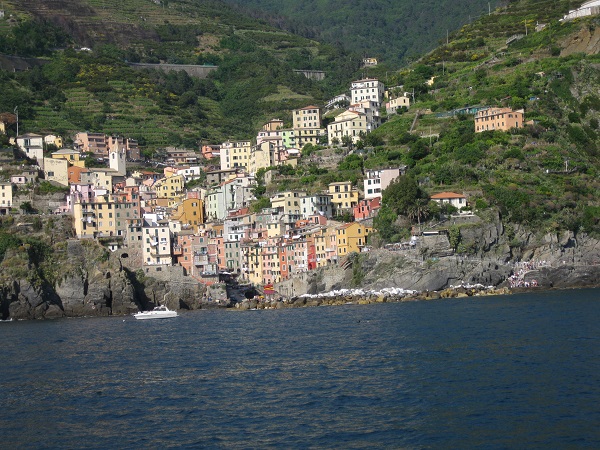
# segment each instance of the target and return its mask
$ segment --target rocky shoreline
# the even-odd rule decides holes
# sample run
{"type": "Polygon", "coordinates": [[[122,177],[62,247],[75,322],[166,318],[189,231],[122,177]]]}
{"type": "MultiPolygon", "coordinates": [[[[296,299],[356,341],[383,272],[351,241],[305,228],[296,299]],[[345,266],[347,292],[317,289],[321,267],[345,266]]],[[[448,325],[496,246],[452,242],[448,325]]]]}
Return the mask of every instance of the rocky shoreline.
{"type": "MultiPolygon", "coordinates": [[[[356,255],[350,265],[337,264],[304,273],[275,285],[277,293],[272,300],[262,301],[258,298],[246,300],[246,288],[233,295],[223,283],[207,286],[192,280],[175,267],[154,273],[126,267],[127,261],[91,242],[69,240],[62,245],[62,260],[52,267],[56,269],[53,279],[36,278],[33,271],[4,270],[0,274],[0,319],[24,320],[75,317],[124,316],[162,303],[175,310],[191,310],[213,308],[228,308],[236,310],[270,309],[330,305],[383,303],[497,295],[503,295],[531,290],[540,291],[556,288],[600,287],[600,241],[584,236],[566,234],[560,238],[548,238],[549,245],[520,250],[520,254],[492,254],[488,251],[468,257],[462,255],[440,256],[431,253],[436,247],[430,243],[428,255],[377,249],[356,255]],[[357,286],[352,290],[343,288],[357,286]]],[[[16,249],[8,256],[12,262],[26,253],[16,249]]]]}
{"type": "Polygon", "coordinates": [[[544,292],[569,289],[600,289],[600,284],[595,285],[552,287],[543,286],[510,288],[506,287],[480,286],[455,286],[439,291],[426,291],[418,292],[392,288],[379,291],[365,291],[361,289],[333,291],[321,294],[306,294],[290,298],[264,299],[254,299],[235,304],[234,309],[241,311],[265,309],[279,309],[324,306],[362,305],[403,302],[424,301],[453,298],[484,297],[503,295],[511,295],[523,293],[544,292]]]}
{"type": "Polygon", "coordinates": [[[402,302],[432,300],[447,298],[458,298],[484,296],[506,295],[513,293],[508,287],[496,288],[492,286],[472,285],[453,287],[439,291],[425,291],[421,292],[394,288],[383,289],[379,291],[371,291],[360,289],[344,289],[318,294],[305,294],[288,299],[284,298],[270,299],[256,299],[246,300],[235,305],[235,309],[239,310],[272,309],[277,309],[322,306],[338,306],[351,304],[364,305],[382,303],[402,302]]]}

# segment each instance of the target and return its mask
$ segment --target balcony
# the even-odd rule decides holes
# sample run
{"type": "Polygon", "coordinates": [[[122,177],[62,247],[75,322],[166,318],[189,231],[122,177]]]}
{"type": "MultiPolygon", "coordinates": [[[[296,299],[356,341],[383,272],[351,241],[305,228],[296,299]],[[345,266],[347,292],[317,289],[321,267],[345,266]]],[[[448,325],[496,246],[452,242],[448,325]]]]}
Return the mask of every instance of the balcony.
{"type": "Polygon", "coordinates": [[[207,254],[203,254],[205,255],[195,255],[193,259],[194,265],[197,266],[205,266],[209,264],[209,259],[207,254]]]}
{"type": "Polygon", "coordinates": [[[159,246],[155,246],[157,247],[151,247],[150,251],[150,255],[156,257],[171,257],[171,249],[169,248],[164,249],[166,250],[161,250],[159,246]]]}

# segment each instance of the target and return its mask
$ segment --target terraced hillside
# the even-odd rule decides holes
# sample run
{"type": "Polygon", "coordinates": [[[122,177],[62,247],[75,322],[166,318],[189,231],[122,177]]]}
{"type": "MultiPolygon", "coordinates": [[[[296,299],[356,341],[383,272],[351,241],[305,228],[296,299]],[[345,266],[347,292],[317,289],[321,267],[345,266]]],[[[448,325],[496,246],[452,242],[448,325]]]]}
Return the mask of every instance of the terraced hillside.
{"type": "Polygon", "coordinates": [[[236,13],[218,0],[201,2],[182,0],[156,2],[149,0],[52,0],[41,2],[35,0],[7,0],[6,9],[13,19],[5,29],[5,41],[0,34],[0,52],[23,56],[44,56],[51,62],[43,67],[27,73],[2,74],[13,88],[0,101],[0,111],[11,111],[18,105],[24,130],[35,132],[58,132],[68,135],[82,129],[134,137],[151,148],[168,145],[196,146],[200,141],[217,143],[229,138],[246,138],[257,130],[263,122],[275,116],[288,118],[290,109],[321,101],[345,85],[359,65],[359,60],[328,46],[287,33],[236,13]],[[220,68],[206,80],[199,80],[182,73],[163,73],[156,71],[132,71],[125,62],[188,64],[215,64],[220,68]],[[325,82],[313,82],[294,72],[295,69],[319,69],[328,72],[325,82]],[[56,47],[71,47],[57,52],[56,47]],[[92,51],[78,51],[86,46],[92,51]]]}
{"type": "Polygon", "coordinates": [[[132,48],[144,60],[194,63],[201,52],[219,53],[219,41],[222,36],[234,33],[244,34],[267,47],[277,48],[298,46],[305,47],[309,41],[278,31],[259,22],[234,12],[225,4],[215,0],[198,2],[190,0],[175,0],[167,2],[148,0],[19,0],[10,4],[15,10],[39,20],[45,20],[67,31],[73,38],[76,46],[93,48],[100,44],[113,44],[123,48],[132,48]],[[269,33],[266,39],[265,32],[269,33]]]}

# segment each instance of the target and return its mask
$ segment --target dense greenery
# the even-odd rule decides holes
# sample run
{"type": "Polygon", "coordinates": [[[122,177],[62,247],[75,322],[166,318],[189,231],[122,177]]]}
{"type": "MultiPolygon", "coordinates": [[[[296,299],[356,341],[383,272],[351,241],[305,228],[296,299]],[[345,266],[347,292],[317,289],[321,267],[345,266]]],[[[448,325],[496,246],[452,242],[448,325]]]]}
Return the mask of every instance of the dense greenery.
{"type": "MultiPolygon", "coordinates": [[[[600,98],[599,56],[575,52],[568,46],[573,37],[592,32],[600,26],[599,18],[561,23],[557,19],[569,9],[571,1],[519,0],[450,34],[448,42],[401,71],[377,69],[368,72],[415,95],[410,110],[388,117],[385,124],[353,145],[345,140],[332,147],[305,146],[299,165],[273,168],[273,183],[266,186],[260,172],[254,211],[269,205],[268,197],[278,190],[299,189],[313,193],[326,189],[328,183],[349,180],[360,189],[365,169],[407,166],[408,176],[384,193],[383,205],[375,224],[385,241],[403,240],[411,226],[455,212],[428,203],[428,195],[443,191],[465,192],[477,214],[493,207],[506,223],[518,223],[546,233],[565,229],[600,234],[600,136],[599,132],[600,98]],[[527,127],[504,132],[475,133],[473,116],[458,109],[470,105],[524,108],[527,127]],[[506,39],[528,26],[528,35],[508,45],[506,39]],[[536,22],[547,24],[544,29],[534,32],[536,22]]],[[[0,99],[0,112],[11,112],[18,105],[22,130],[63,134],[82,129],[129,135],[147,146],[147,152],[165,144],[192,147],[208,142],[221,142],[228,138],[250,138],[264,121],[278,116],[291,125],[290,109],[312,103],[321,104],[330,96],[344,91],[359,67],[359,61],[339,47],[320,44],[285,33],[224,9],[222,26],[184,17],[179,8],[192,3],[173,0],[161,21],[153,22],[159,43],[140,40],[137,46],[105,44],[96,46],[93,52],[77,52],[71,49],[53,53],[47,65],[20,73],[0,72],[0,81],[6,86],[0,99]],[[134,72],[124,61],[213,62],[220,68],[207,79],[192,78],[185,73],[134,72]],[[328,73],[324,82],[314,82],[292,72],[302,68],[324,69],[328,73]],[[202,43],[210,37],[212,44],[202,43]]],[[[53,42],[47,27],[41,27],[42,42],[53,42]]],[[[40,44],[32,54],[44,54],[51,44],[40,44]]],[[[204,17],[212,17],[209,3],[202,5],[204,17]]],[[[339,6],[348,16],[356,4],[339,6]]],[[[458,247],[460,234],[453,232],[453,241],[458,247]]]]}
{"type": "Polygon", "coordinates": [[[271,117],[280,117],[290,121],[289,110],[324,101],[344,88],[360,65],[360,60],[336,48],[279,31],[234,12],[219,2],[193,2],[173,0],[161,8],[148,1],[127,0],[127,8],[97,8],[95,3],[67,0],[41,8],[36,2],[23,4],[22,14],[32,14],[40,19],[24,19],[9,27],[0,29],[0,51],[21,56],[51,56],[47,64],[25,72],[0,72],[0,80],[6,88],[0,99],[0,112],[11,112],[18,107],[22,130],[58,133],[64,135],[83,130],[131,136],[150,148],[166,145],[196,147],[202,142],[218,143],[228,139],[246,139],[271,117]],[[87,16],[105,19],[108,14],[115,23],[122,23],[131,30],[125,37],[115,33],[107,43],[105,29],[100,38],[94,26],[68,27],[59,19],[69,5],[73,9],[84,8],[87,16]],[[135,71],[126,65],[127,61],[160,63],[217,64],[219,69],[208,79],[193,78],[184,72],[135,71]],[[325,81],[316,82],[294,72],[308,60],[317,68],[328,71],[325,81]],[[74,39],[94,42],[93,51],[58,50],[70,44],[62,27],[73,33],[74,39]],[[41,17],[57,22],[52,26],[41,17]]]}
{"type": "Polygon", "coordinates": [[[49,23],[43,20],[36,21],[28,21],[15,25],[9,32],[4,34],[0,34],[0,54],[27,56],[42,56],[51,54],[56,48],[60,48],[70,43],[70,39],[66,32],[53,26],[49,23]]]}
{"type": "MultiPolygon", "coordinates": [[[[464,24],[488,12],[488,3],[475,0],[432,0],[417,2],[406,0],[397,0],[393,2],[378,0],[366,2],[342,2],[330,0],[306,0],[302,2],[291,0],[225,0],[247,12],[268,21],[274,25],[303,36],[341,45],[348,49],[367,56],[376,57],[388,64],[394,65],[419,56],[435,47],[440,39],[445,39],[447,31],[454,31],[464,24]]],[[[494,8],[498,1],[490,1],[490,7],[494,8]]]]}

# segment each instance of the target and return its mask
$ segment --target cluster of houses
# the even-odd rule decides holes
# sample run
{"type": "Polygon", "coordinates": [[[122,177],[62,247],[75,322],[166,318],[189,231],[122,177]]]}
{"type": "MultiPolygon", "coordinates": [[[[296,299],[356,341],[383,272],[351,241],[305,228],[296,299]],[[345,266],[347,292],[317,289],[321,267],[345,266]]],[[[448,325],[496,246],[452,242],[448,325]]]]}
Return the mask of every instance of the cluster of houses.
{"type": "Polygon", "coordinates": [[[301,147],[308,143],[316,144],[325,132],[331,143],[335,137],[349,136],[353,141],[380,124],[379,108],[383,99],[384,86],[376,80],[361,80],[352,83],[350,108],[341,114],[324,130],[321,125],[321,113],[318,107],[310,106],[293,111],[293,128],[285,129],[281,120],[272,120],[263,126],[254,141],[232,141],[202,147],[201,154],[189,150],[167,149],[162,173],[126,170],[129,162],[140,159],[139,148],[134,140],[83,132],[75,135],[73,149],[64,149],[60,137],[25,134],[16,138],[16,144],[27,157],[37,161],[38,167],[13,176],[9,183],[0,183],[0,213],[8,214],[12,207],[12,186],[35,182],[39,172],[46,179],[69,189],[64,202],[52,212],[72,215],[75,234],[79,239],[99,239],[112,250],[119,250],[129,258],[129,265],[153,274],[180,265],[185,275],[207,284],[217,283],[220,273],[236,274],[246,281],[257,284],[276,283],[299,273],[341,261],[351,253],[363,251],[372,230],[372,219],[379,209],[382,193],[391,182],[403,174],[404,167],[365,171],[363,194],[349,181],[330,183],[327,191],[315,194],[296,190],[277,193],[270,198],[270,207],[257,212],[250,211],[257,171],[284,164],[297,165],[301,147]],[[84,157],[91,154],[106,163],[106,167],[85,168],[84,157]],[[197,161],[202,158],[213,160],[218,157],[221,167],[208,170],[197,161]],[[340,215],[352,216],[354,221],[347,223],[333,220],[340,215]],[[202,178],[201,187],[187,189],[186,184],[202,178]],[[50,144],[59,149],[49,154],[43,152],[50,144]]]}

